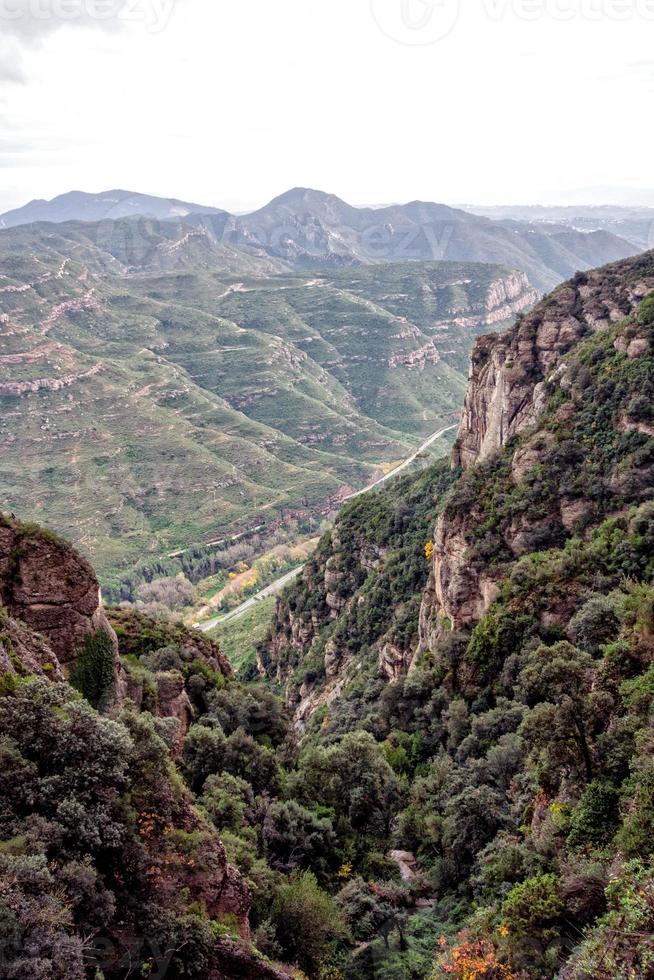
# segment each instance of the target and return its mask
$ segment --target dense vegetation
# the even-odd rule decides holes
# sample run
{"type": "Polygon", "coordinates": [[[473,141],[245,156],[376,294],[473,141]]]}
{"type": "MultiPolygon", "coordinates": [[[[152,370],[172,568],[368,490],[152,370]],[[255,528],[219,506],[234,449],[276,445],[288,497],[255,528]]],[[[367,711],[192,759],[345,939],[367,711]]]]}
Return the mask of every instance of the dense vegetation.
{"type": "MultiPolygon", "coordinates": [[[[323,537],[300,582],[281,598],[276,617],[281,627],[276,630],[273,644],[268,637],[259,647],[260,660],[270,676],[298,693],[305,683],[316,689],[329,682],[326,665],[326,652],[339,673],[350,666],[357,679],[347,687],[345,697],[333,703],[330,731],[340,728],[339,716],[350,708],[355,712],[350,721],[343,721],[344,731],[363,719],[354,704],[359,696],[375,702],[386,685],[379,675],[379,647],[384,644],[408,657],[417,644],[420,603],[429,570],[427,553],[433,526],[442,499],[455,478],[446,460],[420,473],[403,477],[382,490],[356,499],[343,508],[333,531],[323,537]],[[316,636],[309,653],[293,640],[291,622],[307,636],[316,636]]],[[[326,708],[313,721],[315,726],[324,721],[326,708]]]]}
{"type": "MultiPolygon", "coordinates": [[[[396,504],[390,491],[345,510],[303,580],[287,597],[275,631],[276,656],[267,669],[290,686],[330,687],[321,666],[328,642],[353,643],[355,670],[338,675],[346,681],[338,699],[313,714],[305,744],[338,744],[347,732],[367,730],[381,746],[402,788],[393,809],[391,842],[415,853],[430,893],[439,897],[432,909],[415,914],[394,949],[356,955],[356,977],[433,976],[574,979],[650,976],[654,919],[654,876],[651,870],[654,806],[651,785],[652,658],[654,653],[654,505],[652,501],[652,397],[654,318],[650,297],[631,320],[588,338],[566,362],[566,371],[551,382],[548,407],[539,425],[458,479],[444,506],[445,520],[466,527],[469,568],[492,569],[500,576],[499,595],[485,616],[468,630],[454,631],[444,622],[437,646],[424,653],[409,673],[390,686],[378,675],[398,600],[402,609],[407,596],[393,591],[402,536],[381,552],[396,504]],[[567,529],[559,517],[561,501],[575,501],[575,526],[567,529]],[[344,603],[335,616],[326,601],[325,581],[344,603]],[[528,448],[532,464],[515,480],[512,468],[528,448]],[[420,945],[426,919],[432,940],[430,955],[420,945]],[[378,591],[376,582],[390,578],[392,587],[378,591]],[[436,922],[445,937],[437,944],[436,922]]],[[[410,533],[405,542],[417,558],[422,549],[410,533]]]]}
{"type": "Polygon", "coordinates": [[[164,956],[166,975],[218,979],[215,956],[232,957],[240,924],[208,887],[227,856],[245,877],[252,894],[250,964],[313,980],[628,980],[654,974],[654,539],[652,379],[654,375],[654,304],[651,296],[628,319],[584,339],[547,383],[541,420],[482,463],[461,474],[440,463],[348,504],[292,589],[283,598],[258,655],[265,679],[251,667],[247,681],[236,679],[210,639],[126,608],[109,611],[123,658],[123,705],[106,704],[107,641],[96,635],[85,641],[70,678],[78,688],[9,671],[0,686],[0,932],[4,945],[3,975],[12,980],[95,980],[156,975],[164,956]],[[466,539],[466,573],[492,572],[497,588],[484,616],[458,627],[443,616],[431,646],[418,645],[439,514],[466,539]]]}

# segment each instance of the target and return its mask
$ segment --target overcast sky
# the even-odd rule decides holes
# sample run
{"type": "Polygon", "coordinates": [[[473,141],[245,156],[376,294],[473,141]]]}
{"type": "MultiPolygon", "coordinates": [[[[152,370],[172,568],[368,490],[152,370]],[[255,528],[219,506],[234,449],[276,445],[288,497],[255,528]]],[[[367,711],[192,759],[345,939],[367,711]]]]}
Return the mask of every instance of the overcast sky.
{"type": "Polygon", "coordinates": [[[307,185],[336,193],[355,204],[375,204],[416,199],[484,203],[550,203],[620,197],[654,205],[654,52],[654,0],[368,0],[0,0],[0,160],[0,210],[74,189],[94,191],[120,187],[240,210],[254,207],[294,185],[307,185]]]}

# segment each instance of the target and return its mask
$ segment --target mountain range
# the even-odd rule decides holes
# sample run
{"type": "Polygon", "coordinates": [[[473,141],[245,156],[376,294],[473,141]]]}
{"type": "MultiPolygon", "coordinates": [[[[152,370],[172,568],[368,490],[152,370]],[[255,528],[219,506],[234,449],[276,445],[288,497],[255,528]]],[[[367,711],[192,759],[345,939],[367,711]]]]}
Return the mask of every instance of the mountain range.
{"type": "Polygon", "coordinates": [[[118,190],[97,194],[73,192],[48,201],[36,201],[0,216],[0,228],[43,222],[97,221],[108,222],[133,217],[190,225],[224,247],[255,256],[273,258],[283,269],[334,268],[344,266],[402,261],[427,261],[492,262],[525,272],[534,287],[544,292],[575,272],[631,255],[645,247],[603,228],[583,232],[565,222],[560,224],[526,221],[508,223],[444,205],[418,201],[373,209],[353,207],[334,195],[306,188],[293,188],[253,213],[237,216],[220,209],[118,190]]]}
{"type": "Polygon", "coordinates": [[[565,206],[507,206],[483,207],[467,206],[465,210],[497,220],[505,222],[508,226],[516,222],[526,222],[538,225],[556,225],[568,227],[586,233],[602,230],[627,240],[642,251],[654,246],[654,207],[609,205],[599,206],[567,205],[565,206]]]}
{"type": "Polygon", "coordinates": [[[0,215],[0,229],[41,222],[52,222],[116,220],[124,217],[144,216],[161,220],[183,218],[195,213],[224,214],[220,209],[197,205],[171,198],[164,198],[117,189],[96,194],[74,191],[60,195],[51,200],[34,200],[23,206],[0,215]]]}
{"type": "MultiPolygon", "coordinates": [[[[297,187],[252,214],[239,216],[177,200],[113,191],[98,195],[73,193],[5,215],[0,237],[0,434],[4,463],[0,480],[0,505],[26,518],[42,520],[73,539],[93,560],[110,595],[134,564],[160,561],[171,554],[299,521],[313,527],[343,499],[410,455],[435,432],[453,426],[465,392],[469,350],[477,334],[506,324],[537,301],[541,291],[578,269],[633,253],[637,247],[603,229],[588,233],[557,224],[495,221],[441,205],[417,202],[378,209],[354,208],[330,194],[297,187]]],[[[441,453],[448,447],[448,433],[430,449],[441,453]]]]}

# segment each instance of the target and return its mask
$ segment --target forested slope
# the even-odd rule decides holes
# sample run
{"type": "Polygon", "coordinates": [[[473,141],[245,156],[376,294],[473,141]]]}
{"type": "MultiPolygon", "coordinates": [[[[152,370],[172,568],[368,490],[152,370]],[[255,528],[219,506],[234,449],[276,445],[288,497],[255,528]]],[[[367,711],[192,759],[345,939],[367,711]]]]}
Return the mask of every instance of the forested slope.
{"type": "Polygon", "coordinates": [[[270,639],[260,647],[260,668],[281,686],[306,744],[338,744],[344,732],[364,729],[380,744],[404,788],[395,808],[393,844],[414,854],[438,901],[430,911],[416,913],[411,941],[390,955],[368,947],[359,956],[358,976],[440,976],[606,978],[650,975],[654,901],[652,858],[651,678],[654,653],[654,415],[654,254],[580,276],[554,293],[506,334],[479,340],[451,475],[439,467],[346,508],[298,583],[280,600],[270,639]],[[441,928],[445,938],[434,937],[434,967],[418,966],[428,928],[441,928]],[[412,591],[411,570],[425,564],[426,586],[412,591]],[[426,510],[436,533],[424,534],[426,510]],[[421,604],[418,628],[414,622],[416,594],[421,604]]]}

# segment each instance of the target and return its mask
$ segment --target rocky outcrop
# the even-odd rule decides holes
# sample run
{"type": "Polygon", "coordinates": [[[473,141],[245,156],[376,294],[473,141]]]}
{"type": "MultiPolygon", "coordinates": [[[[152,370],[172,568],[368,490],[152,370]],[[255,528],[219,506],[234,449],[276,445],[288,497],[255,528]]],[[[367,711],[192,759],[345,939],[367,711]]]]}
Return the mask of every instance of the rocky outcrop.
{"type": "Polygon", "coordinates": [[[91,289],[83,297],[68,299],[54,306],[47,316],[40,324],[38,328],[39,332],[43,335],[47,334],[56,323],[63,317],[71,313],[90,312],[96,312],[100,309],[100,305],[95,295],[95,289],[91,289]]]}
{"type": "Polygon", "coordinates": [[[435,345],[434,339],[427,344],[413,351],[398,353],[391,356],[388,361],[388,368],[405,367],[422,370],[428,364],[436,365],[441,361],[441,356],[435,345]]]}
{"type": "MultiPolygon", "coordinates": [[[[498,594],[498,584],[504,573],[503,563],[559,542],[598,517],[597,487],[583,493],[574,490],[577,471],[587,454],[586,443],[573,440],[577,405],[583,401],[583,367],[575,363],[573,350],[584,338],[613,324],[622,323],[613,346],[631,359],[651,353],[647,330],[628,321],[646,295],[654,291],[654,252],[643,256],[582,275],[562,286],[506,333],[481,338],[475,347],[463,418],[453,456],[453,466],[472,471],[458,484],[458,497],[440,516],[434,534],[432,567],[420,614],[420,650],[433,649],[446,630],[461,630],[474,624],[485,614],[498,594]],[[520,490],[514,494],[513,512],[500,520],[496,513],[499,505],[530,477],[534,487],[539,487],[539,467],[550,474],[548,491],[534,494],[532,506],[520,501],[520,490]],[[531,438],[527,431],[538,422],[556,387],[564,397],[549,429],[536,428],[531,438]],[[486,481],[496,481],[493,516],[480,500],[486,481]],[[512,437],[521,435],[511,456],[503,461],[496,454],[512,437]],[[478,527],[489,526],[481,549],[474,547],[478,527]],[[570,433],[557,457],[558,429],[570,433]],[[492,548],[492,560],[483,550],[492,548]],[[551,483],[554,472],[559,485],[551,483]],[[485,460],[487,471],[478,467],[485,460]]],[[[613,470],[604,475],[603,497],[616,498],[615,508],[638,501],[652,481],[639,460],[634,463],[613,460],[613,470]]],[[[649,435],[649,423],[618,415],[610,425],[615,429],[649,435]]]]}
{"type": "Polygon", "coordinates": [[[531,287],[525,274],[515,272],[492,281],[487,291],[483,304],[483,311],[475,314],[463,311],[453,317],[452,323],[460,327],[477,330],[484,327],[491,327],[506,322],[515,315],[531,308],[539,299],[539,293],[531,287]]]}
{"type": "Polygon", "coordinates": [[[410,651],[402,649],[392,642],[386,642],[381,647],[379,653],[378,664],[380,675],[384,677],[389,683],[396,683],[406,671],[411,662],[411,655],[410,651]]]}
{"type": "Polygon", "coordinates": [[[242,944],[228,938],[221,938],[217,944],[217,950],[221,963],[221,968],[217,971],[208,968],[203,975],[203,980],[291,980],[291,976],[298,977],[297,971],[289,972],[268,962],[259,955],[255,956],[242,944]]]}
{"type": "Polygon", "coordinates": [[[91,565],[64,540],[36,525],[28,525],[6,516],[0,516],[0,601],[12,619],[18,620],[43,638],[66,674],[75,662],[87,637],[101,630],[111,638],[115,655],[117,696],[124,692],[122,671],[119,660],[117,639],[102,605],[98,580],[91,565]]]}
{"type": "Polygon", "coordinates": [[[568,351],[586,335],[625,318],[654,287],[651,263],[643,257],[579,275],[572,281],[561,286],[511,329],[502,335],[490,335],[479,339],[472,354],[470,376],[459,433],[453,456],[453,464],[465,469],[504,445],[509,438],[537,420],[544,406],[545,382],[556,371],[568,351]]]}
{"type": "MultiPolygon", "coordinates": [[[[0,516],[0,696],[14,691],[18,678],[34,674],[54,682],[65,682],[87,638],[102,631],[112,639],[116,666],[115,690],[119,697],[134,695],[134,703],[148,710],[155,705],[146,705],[142,683],[139,697],[133,677],[125,674],[118,660],[118,638],[102,607],[98,582],[92,567],[65,541],[35,525],[23,525],[12,517],[0,516]]],[[[202,908],[209,919],[229,923],[234,938],[220,937],[212,950],[203,975],[214,980],[282,980],[289,975],[266,962],[250,945],[249,911],[252,897],[243,875],[228,862],[226,850],[215,829],[198,810],[180,778],[174,781],[163,765],[161,797],[169,808],[164,815],[151,805],[138,815],[138,858],[142,863],[138,888],[149,888],[162,909],[176,911],[194,905],[202,908]]],[[[113,614],[126,647],[140,643],[155,652],[163,648],[200,667],[207,673],[231,675],[231,667],[210,639],[174,623],[165,623],[120,612],[113,614]]],[[[147,693],[156,700],[156,715],[178,719],[178,748],[193,719],[193,709],[180,670],[160,670],[153,674],[156,690],[147,693]]],[[[128,912],[115,922],[115,948],[128,950],[138,934],[128,912]]],[[[129,868],[136,859],[133,852],[126,860],[129,868]]]]}
{"type": "Polygon", "coordinates": [[[212,670],[226,677],[233,676],[233,667],[216,642],[196,629],[191,629],[176,621],[153,618],[132,607],[126,606],[117,607],[109,606],[106,610],[107,618],[118,636],[121,655],[139,657],[145,653],[172,646],[180,649],[183,659],[190,662],[196,659],[212,670]]]}
{"type": "Polygon", "coordinates": [[[498,581],[502,574],[501,569],[481,571],[477,566],[468,560],[469,541],[466,533],[469,526],[466,518],[453,522],[442,516],[437,523],[431,572],[421,605],[419,626],[420,636],[419,651],[433,649],[444,632],[464,627],[478,621],[498,595],[498,581]]]}
{"type": "Polygon", "coordinates": [[[16,397],[44,390],[51,391],[57,391],[71,386],[78,382],[94,376],[102,370],[102,365],[98,364],[84,372],[67,374],[57,378],[41,378],[30,381],[0,383],[0,396],[16,397]]]}
{"type": "Polygon", "coordinates": [[[58,658],[43,636],[31,630],[21,622],[10,617],[4,610],[0,610],[0,675],[11,675],[16,677],[28,674],[45,677],[54,681],[63,681],[65,677],[58,658]]]}
{"type": "Polygon", "coordinates": [[[213,674],[228,677],[233,676],[233,668],[216,643],[198,630],[188,628],[178,622],[162,619],[155,619],[131,607],[108,607],[107,616],[117,635],[120,655],[125,658],[126,688],[127,695],[140,711],[148,711],[156,717],[176,720],[177,726],[172,746],[175,757],[180,754],[184,739],[195,718],[195,711],[189,693],[195,684],[195,695],[209,683],[206,678],[213,674]],[[135,660],[141,661],[135,670],[132,665],[135,660]]]}

